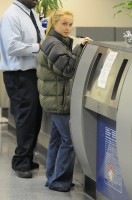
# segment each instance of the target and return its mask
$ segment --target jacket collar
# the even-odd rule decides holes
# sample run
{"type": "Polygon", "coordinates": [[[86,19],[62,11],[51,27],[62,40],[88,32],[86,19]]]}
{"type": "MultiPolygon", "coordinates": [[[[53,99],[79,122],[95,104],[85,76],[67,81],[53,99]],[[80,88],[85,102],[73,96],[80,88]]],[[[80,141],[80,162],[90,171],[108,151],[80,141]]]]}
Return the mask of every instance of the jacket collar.
{"type": "Polygon", "coordinates": [[[73,39],[69,37],[65,37],[58,33],[53,29],[51,29],[49,33],[49,36],[51,36],[55,37],[61,41],[71,52],[72,50],[73,39]]]}

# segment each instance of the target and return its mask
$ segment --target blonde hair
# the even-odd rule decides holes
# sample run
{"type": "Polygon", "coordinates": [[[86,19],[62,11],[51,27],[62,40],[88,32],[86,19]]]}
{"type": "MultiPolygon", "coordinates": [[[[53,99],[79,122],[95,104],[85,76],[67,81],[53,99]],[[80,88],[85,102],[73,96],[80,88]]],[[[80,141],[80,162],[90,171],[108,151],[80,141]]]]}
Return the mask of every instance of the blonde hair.
{"type": "Polygon", "coordinates": [[[67,15],[71,15],[73,18],[73,14],[70,10],[63,8],[61,8],[57,10],[52,13],[49,17],[46,31],[46,38],[49,34],[50,29],[54,26],[52,25],[59,21],[61,16],[67,15]]]}

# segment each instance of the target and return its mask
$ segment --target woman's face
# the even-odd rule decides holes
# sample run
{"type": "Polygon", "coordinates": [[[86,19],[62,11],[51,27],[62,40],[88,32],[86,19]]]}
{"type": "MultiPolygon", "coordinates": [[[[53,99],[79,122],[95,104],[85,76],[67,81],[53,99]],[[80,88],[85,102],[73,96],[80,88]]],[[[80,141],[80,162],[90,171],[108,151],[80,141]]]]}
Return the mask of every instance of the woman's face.
{"type": "Polygon", "coordinates": [[[66,37],[70,34],[72,28],[73,22],[73,16],[72,15],[68,15],[64,14],[66,15],[61,16],[58,22],[55,23],[53,27],[54,27],[54,30],[63,36],[66,37]]]}

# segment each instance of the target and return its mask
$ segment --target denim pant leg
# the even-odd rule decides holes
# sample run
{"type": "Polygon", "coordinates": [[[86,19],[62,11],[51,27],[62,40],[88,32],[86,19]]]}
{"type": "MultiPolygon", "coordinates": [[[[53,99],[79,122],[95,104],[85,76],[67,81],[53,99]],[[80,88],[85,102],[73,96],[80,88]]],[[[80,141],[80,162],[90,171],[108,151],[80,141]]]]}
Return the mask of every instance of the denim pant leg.
{"type": "Polygon", "coordinates": [[[71,138],[70,130],[69,125],[69,120],[70,116],[68,115],[66,115],[52,114],[51,119],[52,117],[52,120],[56,126],[61,136],[61,143],[58,150],[55,164],[53,176],[49,179],[49,185],[55,187],[70,187],[72,182],[73,176],[73,170],[74,166],[75,156],[74,150],[71,138]]]}
{"type": "Polygon", "coordinates": [[[47,157],[46,164],[46,171],[47,183],[49,186],[49,180],[52,176],[54,172],[55,164],[58,151],[58,150],[60,146],[61,140],[61,136],[53,120],[52,119],[51,117],[52,122],[51,120],[51,126],[52,130],[51,131],[51,135],[48,147],[47,157]]]}

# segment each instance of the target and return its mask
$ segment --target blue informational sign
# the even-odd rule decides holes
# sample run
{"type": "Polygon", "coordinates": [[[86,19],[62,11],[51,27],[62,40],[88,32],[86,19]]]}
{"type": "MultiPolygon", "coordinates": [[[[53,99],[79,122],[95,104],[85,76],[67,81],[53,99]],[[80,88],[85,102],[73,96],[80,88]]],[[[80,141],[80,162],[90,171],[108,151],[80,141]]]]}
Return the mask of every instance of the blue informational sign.
{"type": "Polygon", "coordinates": [[[47,28],[48,20],[48,16],[47,18],[43,18],[41,19],[42,27],[46,29],[47,28]]]}
{"type": "Polygon", "coordinates": [[[116,135],[116,122],[110,119],[100,115],[98,115],[98,119],[97,138],[97,168],[96,187],[98,192],[104,196],[109,200],[130,200],[128,197],[126,190],[124,186],[120,170],[120,166],[119,166],[117,150],[116,135]]]}

